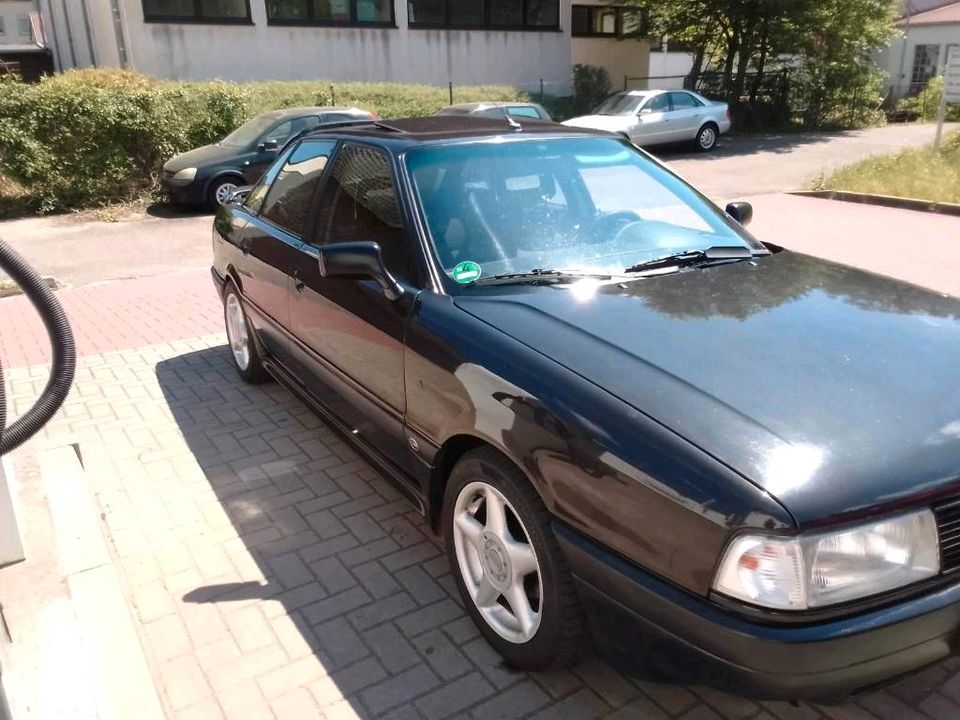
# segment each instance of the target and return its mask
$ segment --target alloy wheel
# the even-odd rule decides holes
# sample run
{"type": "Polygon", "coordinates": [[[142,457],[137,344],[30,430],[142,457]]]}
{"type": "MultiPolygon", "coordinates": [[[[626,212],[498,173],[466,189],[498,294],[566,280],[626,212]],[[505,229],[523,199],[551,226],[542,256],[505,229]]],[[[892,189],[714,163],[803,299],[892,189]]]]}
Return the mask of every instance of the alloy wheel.
{"type": "Polygon", "coordinates": [[[219,184],[215,192],[215,200],[220,205],[224,205],[229,199],[238,187],[236,184],[228,181],[219,184]]]}
{"type": "Polygon", "coordinates": [[[250,365],[250,350],[249,335],[244,314],[238,296],[232,292],[227,295],[226,306],[226,327],[228,339],[236,364],[241,371],[245,371],[250,365]]]}
{"type": "Polygon", "coordinates": [[[478,481],[467,484],[458,495],[453,514],[453,528],[456,559],[465,587],[484,620],[498,635],[513,643],[526,643],[534,637],[541,623],[543,590],[540,566],[533,546],[519,516],[505,497],[491,485],[478,481]]]}
{"type": "Polygon", "coordinates": [[[711,150],[716,143],[716,132],[710,127],[706,127],[701,130],[699,137],[699,143],[701,148],[705,150],[711,150]]]}

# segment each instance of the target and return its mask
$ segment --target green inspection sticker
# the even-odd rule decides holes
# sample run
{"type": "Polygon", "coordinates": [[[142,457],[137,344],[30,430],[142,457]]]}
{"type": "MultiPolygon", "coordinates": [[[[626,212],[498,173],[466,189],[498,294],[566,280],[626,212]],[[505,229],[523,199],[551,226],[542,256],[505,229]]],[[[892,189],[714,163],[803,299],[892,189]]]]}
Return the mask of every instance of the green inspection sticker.
{"type": "Polygon", "coordinates": [[[481,269],[479,265],[472,261],[464,261],[457,264],[452,271],[452,276],[455,281],[462,284],[470,283],[478,279],[481,274],[481,269]]]}

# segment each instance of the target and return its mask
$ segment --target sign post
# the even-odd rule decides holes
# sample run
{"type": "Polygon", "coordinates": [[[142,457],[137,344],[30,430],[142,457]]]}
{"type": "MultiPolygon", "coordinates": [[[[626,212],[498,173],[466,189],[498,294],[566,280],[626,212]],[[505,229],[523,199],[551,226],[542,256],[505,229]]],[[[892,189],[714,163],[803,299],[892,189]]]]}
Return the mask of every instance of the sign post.
{"type": "Polygon", "coordinates": [[[947,61],[944,70],[944,86],[937,117],[937,127],[934,145],[934,152],[938,151],[941,143],[947,102],[960,102],[960,45],[951,45],[948,49],[947,61]]]}

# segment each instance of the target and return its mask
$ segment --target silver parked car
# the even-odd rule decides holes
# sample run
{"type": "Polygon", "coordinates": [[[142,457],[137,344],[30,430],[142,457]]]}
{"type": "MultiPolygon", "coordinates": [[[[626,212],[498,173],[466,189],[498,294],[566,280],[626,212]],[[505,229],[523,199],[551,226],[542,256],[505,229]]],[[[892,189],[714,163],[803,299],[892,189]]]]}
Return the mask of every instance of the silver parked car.
{"type": "Polygon", "coordinates": [[[636,144],[642,146],[689,141],[694,141],[700,150],[707,151],[714,149],[720,135],[729,131],[731,127],[730,111],[727,103],[712,101],[694,92],[683,90],[646,90],[624,92],[613,95],[596,108],[592,114],[566,120],[563,125],[606,130],[623,134],[636,144]]]}

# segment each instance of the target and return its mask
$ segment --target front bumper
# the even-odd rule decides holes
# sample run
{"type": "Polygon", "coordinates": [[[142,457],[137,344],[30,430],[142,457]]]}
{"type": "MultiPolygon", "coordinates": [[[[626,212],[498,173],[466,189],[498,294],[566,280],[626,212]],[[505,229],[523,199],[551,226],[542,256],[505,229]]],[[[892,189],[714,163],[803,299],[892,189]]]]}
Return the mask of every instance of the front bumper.
{"type": "Polygon", "coordinates": [[[557,525],[554,530],[580,588],[598,647],[616,663],[628,670],[641,669],[637,659],[643,658],[644,670],[661,670],[673,678],[709,684],[731,692],[756,698],[824,701],[839,700],[883,684],[949,656],[956,644],[960,619],[960,583],[898,604],[816,624],[760,624],[725,610],[701,597],[695,596],[649,574],[566,527],[557,525]]]}
{"type": "Polygon", "coordinates": [[[203,205],[206,201],[206,180],[202,179],[195,179],[186,184],[182,184],[174,183],[168,179],[162,177],[160,182],[162,190],[173,202],[190,205],[203,205]]]}

